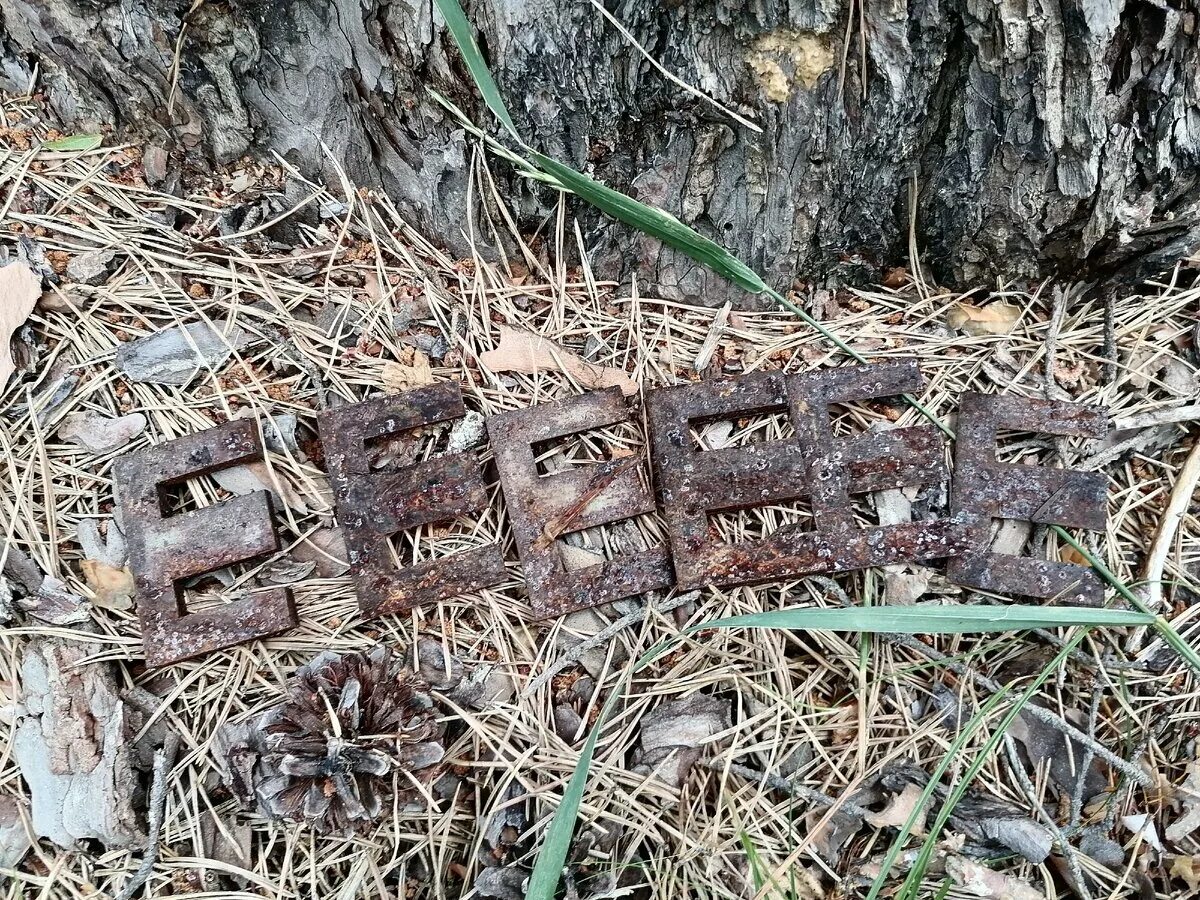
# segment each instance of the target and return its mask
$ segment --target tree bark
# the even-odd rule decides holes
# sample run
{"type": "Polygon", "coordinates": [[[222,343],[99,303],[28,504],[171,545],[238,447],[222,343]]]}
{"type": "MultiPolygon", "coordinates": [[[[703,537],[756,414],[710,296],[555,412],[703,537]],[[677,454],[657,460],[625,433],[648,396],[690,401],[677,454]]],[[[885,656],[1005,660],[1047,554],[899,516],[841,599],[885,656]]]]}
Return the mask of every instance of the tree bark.
{"type": "MultiPolygon", "coordinates": [[[[758,134],[668,81],[586,0],[472,0],[467,10],[518,126],[533,146],[671,213],[739,255],[782,291],[799,284],[862,282],[909,258],[911,236],[937,280],[959,288],[1054,275],[1076,279],[1137,279],[1164,269],[1200,245],[1200,69],[1195,0],[849,0],[677,1],[669,4],[605,0],[606,6],[665,68],[762,127],[758,134]]],[[[430,96],[431,86],[482,124],[490,120],[433,5],[396,0],[234,0],[196,4],[179,0],[2,0],[4,72],[13,86],[24,84],[34,63],[55,112],[73,129],[108,125],[173,153],[174,165],[209,166],[274,149],[310,175],[330,177],[336,160],[356,183],[384,188],[417,228],[461,252],[472,139],[430,96]]],[[[636,276],[663,296],[718,303],[738,292],[685,257],[579,206],[595,263],[606,276],[636,276]]],[[[547,213],[557,196],[501,168],[501,187],[528,225],[547,213]]]]}

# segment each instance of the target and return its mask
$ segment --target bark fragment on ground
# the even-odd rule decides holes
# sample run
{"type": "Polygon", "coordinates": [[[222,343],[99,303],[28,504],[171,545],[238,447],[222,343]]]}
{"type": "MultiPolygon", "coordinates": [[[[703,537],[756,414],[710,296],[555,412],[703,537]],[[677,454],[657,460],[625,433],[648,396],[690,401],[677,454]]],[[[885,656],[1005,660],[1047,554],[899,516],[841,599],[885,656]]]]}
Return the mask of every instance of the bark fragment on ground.
{"type": "Polygon", "coordinates": [[[25,646],[21,669],[21,704],[13,747],[14,757],[30,791],[34,832],[67,849],[86,839],[96,839],[108,848],[125,848],[145,839],[133,802],[140,786],[133,770],[124,703],[119,698],[115,680],[107,663],[85,663],[87,648],[55,639],[36,639],[25,646]]]}

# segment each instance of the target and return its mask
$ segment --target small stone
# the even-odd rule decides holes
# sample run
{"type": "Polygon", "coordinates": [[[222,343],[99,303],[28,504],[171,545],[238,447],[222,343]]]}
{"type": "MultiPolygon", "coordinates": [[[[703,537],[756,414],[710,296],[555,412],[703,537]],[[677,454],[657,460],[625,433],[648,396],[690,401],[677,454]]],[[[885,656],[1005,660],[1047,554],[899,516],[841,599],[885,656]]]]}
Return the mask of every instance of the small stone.
{"type": "Polygon", "coordinates": [[[461,452],[478,446],[483,442],[485,433],[485,419],[478,411],[470,410],[453,424],[448,440],[448,452],[452,453],[461,452]]]}
{"type": "Polygon", "coordinates": [[[66,273],[69,278],[78,283],[93,285],[102,284],[107,278],[109,264],[115,256],[115,250],[97,251],[86,252],[75,257],[67,264],[66,273]]]}

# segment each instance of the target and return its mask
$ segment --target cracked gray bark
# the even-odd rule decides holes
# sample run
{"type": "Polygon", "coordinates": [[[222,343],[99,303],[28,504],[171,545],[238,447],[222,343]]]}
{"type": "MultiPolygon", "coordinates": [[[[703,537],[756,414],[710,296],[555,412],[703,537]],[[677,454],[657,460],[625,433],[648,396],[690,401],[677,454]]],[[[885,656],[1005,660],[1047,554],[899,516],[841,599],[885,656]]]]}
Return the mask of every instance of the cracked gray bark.
{"type": "MultiPolygon", "coordinates": [[[[916,240],[936,278],[963,288],[1049,275],[1100,282],[1132,282],[1168,267],[1200,245],[1200,69],[1195,0],[1064,0],[877,0],[850,8],[837,0],[682,0],[671,5],[604,0],[647,50],[670,71],[763,126],[758,135],[662,78],[586,0],[473,0],[467,10],[517,123],[533,146],[677,216],[741,256],[778,288],[869,280],[908,258],[910,185],[917,189],[916,240]]],[[[490,121],[432,4],[382,0],[235,0],[197,5],[181,0],[1,0],[4,70],[12,86],[23,85],[34,62],[55,112],[72,128],[106,124],[167,149],[175,166],[211,167],[250,153],[278,151],[310,175],[331,177],[330,156],[358,183],[385,188],[416,228],[462,252],[472,139],[430,98],[426,86],[447,95],[477,122],[490,121]]],[[[716,304],[739,293],[685,257],[579,206],[596,267],[607,275],[636,275],[664,295],[716,304]]],[[[553,191],[533,188],[500,166],[501,187],[530,227],[556,202],[553,191]]]]}

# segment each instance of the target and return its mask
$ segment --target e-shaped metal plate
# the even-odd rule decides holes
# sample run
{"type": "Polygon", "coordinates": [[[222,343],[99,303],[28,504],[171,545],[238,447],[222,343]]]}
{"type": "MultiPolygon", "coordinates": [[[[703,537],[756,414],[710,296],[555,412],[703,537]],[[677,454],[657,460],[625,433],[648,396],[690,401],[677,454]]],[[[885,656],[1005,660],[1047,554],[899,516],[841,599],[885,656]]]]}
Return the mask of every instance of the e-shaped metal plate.
{"type": "Polygon", "coordinates": [[[162,666],[249,641],[278,634],[299,624],[290,592],[284,587],[261,592],[222,607],[193,612],[186,610],[181,581],[279,550],[269,492],[261,491],[223,501],[211,507],[167,516],[163,500],[163,489],[232,465],[261,460],[264,456],[259,433],[253,421],[236,421],[123,456],[114,463],[113,473],[135,583],[146,663],[151,666],[162,666]]]}
{"type": "Polygon", "coordinates": [[[1074,605],[1096,605],[1103,601],[1103,586],[1091,568],[1074,564],[992,553],[988,549],[992,520],[1004,518],[1102,531],[1106,528],[1107,478],[1099,473],[998,463],[995,453],[998,434],[1005,429],[1102,439],[1109,429],[1107,412],[1100,406],[964,392],[959,407],[952,502],[954,512],[970,525],[972,550],[950,561],[946,576],[956,584],[997,593],[1010,593],[1045,599],[1054,598],[1074,605]]]}
{"type": "Polygon", "coordinates": [[[947,479],[940,436],[934,427],[915,427],[847,437],[833,435],[830,404],[896,395],[920,389],[921,377],[914,359],[790,376],[769,372],[655,390],[647,398],[656,477],[668,525],[678,587],[686,591],[707,584],[734,586],[953,555],[966,550],[966,528],[953,519],[862,529],[853,522],[851,495],[947,479]],[[708,514],[807,499],[813,508],[812,530],[788,525],[758,540],[732,544],[721,539],[709,525],[708,514]],[[777,411],[787,412],[795,434],[784,439],[707,452],[694,446],[690,423],[739,418],[777,411]]]}
{"type": "Polygon", "coordinates": [[[652,590],[669,588],[673,581],[669,555],[663,547],[631,552],[576,571],[566,569],[557,541],[561,535],[616,522],[654,511],[654,498],[638,479],[639,457],[607,461],[571,471],[539,476],[534,449],[535,445],[629,420],[625,402],[619,389],[610,388],[547,404],[494,415],[487,423],[494,456],[524,573],[533,616],[538,619],[558,616],[652,590]]]}
{"type": "Polygon", "coordinates": [[[351,570],[362,611],[370,618],[471,593],[504,580],[505,572],[500,548],[494,544],[402,568],[394,563],[388,539],[393,535],[419,526],[436,524],[481,511],[489,505],[477,457],[472,453],[454,453],[411,464],[393,462],[371,471],[369,444],[428,425],[460,418],[466,413],[458,383],[443,383],[325,411],[317,422],[337,507],[338,520],[344,532],[351,570]]]}

